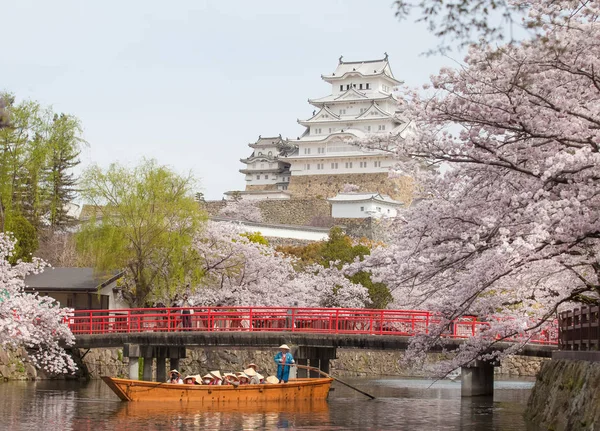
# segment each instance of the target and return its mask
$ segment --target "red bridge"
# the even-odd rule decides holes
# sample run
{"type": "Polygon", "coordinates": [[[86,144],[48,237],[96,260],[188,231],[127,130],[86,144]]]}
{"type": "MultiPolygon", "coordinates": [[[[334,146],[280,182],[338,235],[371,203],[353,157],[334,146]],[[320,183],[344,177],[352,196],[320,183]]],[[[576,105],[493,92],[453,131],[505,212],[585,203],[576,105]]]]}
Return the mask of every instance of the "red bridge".
{"type": "MultiPolygon", "coordinates": [[[[74,335],[126,334],[152,332],[164,333],[197,332],[283,332],[315,334],[348,334],[394,336],[412,336],[418,333],[427,333],[432,325],[440,324],[440,315],[427,311],[401,310],[315,308],[251,307],[193,307],[191,308],[155,308],[104,310],[77,310],[69,321],[69,325],[74,335]]],[[[444,337],[458,339],[467,338],[486,330],[489,323],[472,316],[455,319],[444,334],[444,337]]],[[[558,333],[555,325],[527,342],[536,344],[551,345],[558,345],[558,333]]],[[[513,338],[514,342],[527,335],[523,334],[513,338]]]]}
{"type": "MultiPolygon", "coordinates": [[[[179,368],[179,359],[186,357],[188,348],[195,346],[206,348],[233,348],[272,349],[283,342],[295,346],[294,356],[299,364],[314,366],[328,373],[330,360],[335,359],[337,349],[406,350],[413,335],[427,332],[440,321],[440,315],[428,311],[356,309],[262,307],[192,307],[188,308],[165,308],[75,311],[68,324],[76,337],[76,348],[123,347],[123,357],[128,357],[130,378],[137,378],[139,362],[136,358],[143,357],[143,379],[151,381],[153,377],[153,363],[156,363],[156,379],[163,382],[166,377],[166,358],[170,359],[170,368],[179,368]]],[[[493,364],[480,360],[463,369],[461,391],[464,396],[493,394],[493,364]]],[[[515,341],[528,340],[519,353],[527,356],[550,357],[558,341],[556,325],[552,325],[535,339],[520,333],[511,339],[496,342],[494,348],[502,350],[513,346],[515,341]]],[[[456,348],[471,336],[484,332],[490,324],[474,317],[465,316],[453,321],[444,333],[446,348],[456,348]]]]}

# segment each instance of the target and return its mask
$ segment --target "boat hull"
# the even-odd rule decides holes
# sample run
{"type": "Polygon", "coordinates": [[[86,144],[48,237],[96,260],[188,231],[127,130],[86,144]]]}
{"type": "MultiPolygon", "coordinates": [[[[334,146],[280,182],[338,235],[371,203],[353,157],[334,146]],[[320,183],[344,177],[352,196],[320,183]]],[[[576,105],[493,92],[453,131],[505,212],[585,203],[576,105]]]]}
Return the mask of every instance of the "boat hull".
{"type": "Polygon", "coordinates": [[[231,386],[185,385],[114,378],[105,376],[101,378],[122,401],[162,401],[216,403],[283,402],[306,400],[323,400],[327,398],[333,378],[293,379],[284,384],[270,384],[231,386]]]}

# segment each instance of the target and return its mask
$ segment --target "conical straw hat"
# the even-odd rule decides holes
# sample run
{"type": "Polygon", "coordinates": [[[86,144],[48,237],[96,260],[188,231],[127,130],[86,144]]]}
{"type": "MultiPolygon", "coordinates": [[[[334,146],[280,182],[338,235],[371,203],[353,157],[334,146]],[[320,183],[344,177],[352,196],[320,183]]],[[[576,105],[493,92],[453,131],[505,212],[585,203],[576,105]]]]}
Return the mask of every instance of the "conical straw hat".
{"type": "Polygon", "coordinates": [[[270,376],[266,378],[266,382],[270,384],[277,384],[279,383],[279,379],[275,376],[270,376]]]}
{"type": "Polygon", "coordinates": [[[249,368],[245,370],[244,371],[244,372],[247,376],[252,377],[256,375],[257,373],[253,368],[249,368]]]}

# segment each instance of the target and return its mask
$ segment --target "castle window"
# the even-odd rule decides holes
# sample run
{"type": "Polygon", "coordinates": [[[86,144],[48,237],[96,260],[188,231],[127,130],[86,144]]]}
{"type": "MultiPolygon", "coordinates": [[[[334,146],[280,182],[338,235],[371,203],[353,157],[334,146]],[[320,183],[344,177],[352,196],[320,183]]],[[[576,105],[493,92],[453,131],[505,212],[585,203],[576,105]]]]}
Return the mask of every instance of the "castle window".
{"type": "Polygon", "coordinates": [[[385,127],[386,129],[385,125],[379,125],[378,128],[379,131],[385,131],[385,127]]]}
{"type": "Polygon", "coordinates": [[[311,149],[309,148],[304,148],[304,154],[310,155],[309,154],[311,153],[311,149]]]}
{"type": "Polygon", "coordinates": [[[350,85],[348,85],[350,84],[346,85],[346,90],[349,90],[350,89],[350,85]]]}
{"type": "Polygon", "coordinates": [[[366,83],[366,88],[367,90],[370,89],[370,84],[368,83],[366,83]]]}
{"type": "Polygon", "coordinates": [[[366,109],[367,108],[360,108],[360,114],[364,113],[366,109]]]}
{"type": "Polygon", "coordinates": [[[264,169],[265,168],[265,164],[263,163],[261,163],[260,166],[261,169],[264,169]]]}
{"type": "Polygon", "coordinates": [[[305,170],[310,170],[310,164],[306,164],[305,166],[305,170]]]}
{"type": "Polygon", "coordinates": [[[340,85],[340,91],[343,91],[343,85],[340,85]]]}
{"type": "Polygon", "coordinates": [[[346,113],[346,109],[340,109],[339,112],[340,115],[345,115],[346,113]]]}
{"type": "Polygon", "coordinates": [[[362,91],[363,87],[363,84],[361,84],[363,83],[359,84],[359,89],[361,89],[362,91]]]}
{"type": "Polygon", "coordinates": [[[381,167],[381,161],[375,161],[374,163],[374,167],[381,167]]]}
{"type": "Polygon", "coordinates": [[[369,124],[367,127],[366,125],[366,130],[370,132],[371,131],[371,127],[369,124]]]}
{"type": "Polygon", "coordinates": [[[346,162],[345,165],[346,168],[352,168],[353,166],[352,162],[346,162]]]}
{"type": "Polygon", "coordinates": [[[335,163],[331,163],[331,169],[338,169],[338,164],[337,162],[335,163]]]}
{"type": "Polygon", "coordinates": [[[264,179],[267,180],[268,180],[268,175],[264,175],[264,179]]]}
{"type": "Polygon", "coordinates": [[[259,180],[260,180],[260,175],[256,175],[256,179],[259,180]]]}
{"type": "Polygon", "coordinates": [[[364,206],[361,206],[360,209],[361,212],[364,212],[364,206]]]}

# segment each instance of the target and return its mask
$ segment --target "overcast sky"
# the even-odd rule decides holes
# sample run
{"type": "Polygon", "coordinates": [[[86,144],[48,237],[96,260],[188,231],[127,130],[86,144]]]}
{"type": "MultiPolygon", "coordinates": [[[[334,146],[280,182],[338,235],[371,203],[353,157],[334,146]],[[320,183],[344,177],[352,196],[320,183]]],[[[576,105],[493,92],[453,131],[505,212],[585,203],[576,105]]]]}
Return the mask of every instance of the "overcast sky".
{"type": "Polygon", "coordinates": [[[0,0],[3,41],[0,59],[0,89],[14,93],[18,100],[33,99],[80,118],[84,127],[84,138],[91,144],[82,152],[82,165],[96,163],[104,167],[114,161],[133,165],[143,157],[154,158],[182,173],[192,170],[208,199],[220,199],[226,190],[242,190],[245,185],[239,159],[250,154],[247,144],[259,136],[281,135],[295,139],[304,130],[295,120],[310,117],[313,109],[306,99],[329,94],[329,87],[319,76],[333,72],[341,55],[348,61],[382,58],[387,51],[395,77],[413,86],[421,85],[443,65],[452,64],[450,59],[420,55],[438,43],[421,25],[395,19],[392,0],[212,1],[92,0],[0,0]]]}

